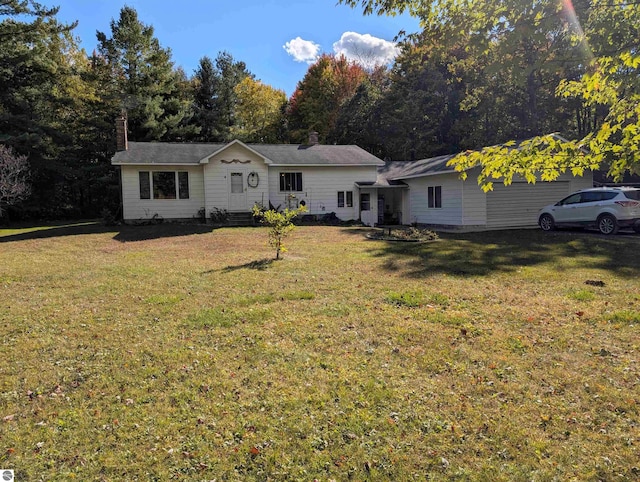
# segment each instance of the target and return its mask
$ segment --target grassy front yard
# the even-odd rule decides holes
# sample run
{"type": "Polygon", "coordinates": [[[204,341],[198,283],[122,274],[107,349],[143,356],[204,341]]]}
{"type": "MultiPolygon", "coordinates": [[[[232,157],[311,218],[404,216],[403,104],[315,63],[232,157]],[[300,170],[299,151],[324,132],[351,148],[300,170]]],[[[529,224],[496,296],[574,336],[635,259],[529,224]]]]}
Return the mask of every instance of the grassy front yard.
{"type": "Polygon", "coordinates": [[[640,475],[640,255],[640,237],[634,234],[603,238],[592,234],[521,231],[442,236],[439,242],[409,245],[366,240],[360,228],[300,227],[289,240],[290,252],[275,263],[263,228],[210,229],[196,226],[103,227],[87,224],[39,230],[0,230],[0,468],[16,469],[16,480],[492,480],[637,480],[640,475]]]}

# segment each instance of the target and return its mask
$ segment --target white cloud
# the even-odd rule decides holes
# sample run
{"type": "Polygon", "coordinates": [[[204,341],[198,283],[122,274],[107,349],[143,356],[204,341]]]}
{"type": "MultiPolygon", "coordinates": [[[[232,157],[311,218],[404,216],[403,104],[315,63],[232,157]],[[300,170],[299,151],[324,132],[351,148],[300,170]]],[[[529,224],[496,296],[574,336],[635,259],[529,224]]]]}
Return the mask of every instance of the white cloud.
{"type": "Polygon", "coordinates": [[[354,61],[366,68],[372,68],[378,65],[386,65],[392,62],[401,50],[393,42],[378,38],[368,34],[361,34],[354,32],[343,32],[341,39],[333,44],[333,49],[336,55],[343,55],[349,60],[354,61]]]}
{"type": "Polygon", "coordinates": [[[320,49],[320,45],[314,42],[297,37],[287,42],[283,47],[288,54],[292,56],[295,61],[300,62],[305,62],[310,64],[314,62],[318,59],[320,49]]]}

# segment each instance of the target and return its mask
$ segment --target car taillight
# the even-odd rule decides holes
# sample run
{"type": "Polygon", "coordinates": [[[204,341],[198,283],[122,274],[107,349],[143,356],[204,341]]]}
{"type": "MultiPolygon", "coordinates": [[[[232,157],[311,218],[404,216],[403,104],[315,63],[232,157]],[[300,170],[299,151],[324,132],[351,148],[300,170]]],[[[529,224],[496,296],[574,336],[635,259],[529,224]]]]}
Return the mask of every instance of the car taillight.
{"type": "Polygon", "coordinates": [[[636,201],[615,201],[615,203],[625,208],[632,208],[640,206],[640,202],[636,201]]]}

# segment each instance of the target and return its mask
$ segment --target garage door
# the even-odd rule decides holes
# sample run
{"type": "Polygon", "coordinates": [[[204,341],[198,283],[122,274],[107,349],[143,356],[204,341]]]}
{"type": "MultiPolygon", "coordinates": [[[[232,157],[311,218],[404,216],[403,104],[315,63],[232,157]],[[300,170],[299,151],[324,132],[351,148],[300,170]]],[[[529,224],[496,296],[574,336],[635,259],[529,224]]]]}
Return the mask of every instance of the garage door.
{"type": "Polygon", "coordinates": [[[570,193],[570,183],[566,181],[555,181],[550,183],[540,182],[536,184],[529,184],[525,182],[515,182],[510,186],[494,183],[494,190],[487,194],[487,227],[512,227],[533,226],[537,225],[537,219],[538,211],[546,205],[555,203],[570,193]]]}

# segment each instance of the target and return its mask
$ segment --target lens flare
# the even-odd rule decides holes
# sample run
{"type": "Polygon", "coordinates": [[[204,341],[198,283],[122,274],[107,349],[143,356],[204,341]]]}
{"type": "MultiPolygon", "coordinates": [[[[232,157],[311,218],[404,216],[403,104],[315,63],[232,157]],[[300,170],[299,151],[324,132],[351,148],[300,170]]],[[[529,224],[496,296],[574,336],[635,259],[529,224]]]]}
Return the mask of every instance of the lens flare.
{"type": "Polygon", "coordinates": [[[579,42],[581,50],[583,51],[589,61],[594,58],[594,56],[589,45],[574,8],[571,0],[561,0],[564,16],[568,22],[571,29],[575,34],[579,42]]]}

